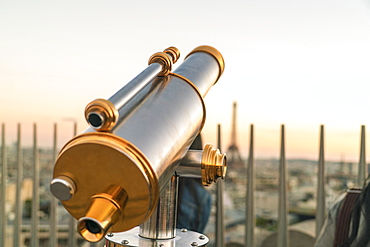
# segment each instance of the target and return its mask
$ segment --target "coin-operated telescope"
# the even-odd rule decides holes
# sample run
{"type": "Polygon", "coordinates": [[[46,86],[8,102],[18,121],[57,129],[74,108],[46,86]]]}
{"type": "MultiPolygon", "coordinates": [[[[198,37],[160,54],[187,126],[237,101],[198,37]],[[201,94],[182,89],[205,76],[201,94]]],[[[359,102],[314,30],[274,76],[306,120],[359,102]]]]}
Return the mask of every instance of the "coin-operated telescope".
{"type": "Polygon", "coordinates": [[[171,47],[150,57],[149,66],[131,81],[107,100],[97,99],[88,104],[85,110],[85,118],[90,126],[86,131],[70,140],[61,150],[57,158],[50,187],[54,196],[60,200],[68,212],[78,220],[78,231],[83,238],[91,242],[98,242],[106,235],[107,247],[128,246],[175,246],[175,241],[181,241],[176,246],[181,246],[183,242],[199,246],[205,245],[208,241],[208,237],[189,231],[176,229],[177,180],[179,176],[201,177],[204,185],[208,185],[220,178],[224,178],[226,171],[226,156],[210,145],[206,145],[203,151],[189,150],[190,145],[202,129],[205,121],[206,110],[203,98],[220,77],[224,69],[224,61],[222,56],[215,48],[208,46],[201,46],[196,48],[187,56],[182,64],[172,73],[172,64],[178,60],[180,54],[177,48],[171,47]]]}

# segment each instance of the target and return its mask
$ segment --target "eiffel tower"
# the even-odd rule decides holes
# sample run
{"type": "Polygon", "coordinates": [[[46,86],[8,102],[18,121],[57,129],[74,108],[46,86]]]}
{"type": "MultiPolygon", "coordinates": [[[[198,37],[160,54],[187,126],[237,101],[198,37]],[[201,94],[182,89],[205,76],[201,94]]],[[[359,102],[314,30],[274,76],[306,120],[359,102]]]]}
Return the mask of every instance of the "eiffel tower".
{"type": "Polygon", "coordinates": [[[236,137],[236,121],[237,103],[235,102],[233,103],[232,122],[231,139],[231,143],[229,147],[228,148],[227,153],[228,163],[231,164],[242,164],[242,158],[241,158],[237,144],[236,137]]]}

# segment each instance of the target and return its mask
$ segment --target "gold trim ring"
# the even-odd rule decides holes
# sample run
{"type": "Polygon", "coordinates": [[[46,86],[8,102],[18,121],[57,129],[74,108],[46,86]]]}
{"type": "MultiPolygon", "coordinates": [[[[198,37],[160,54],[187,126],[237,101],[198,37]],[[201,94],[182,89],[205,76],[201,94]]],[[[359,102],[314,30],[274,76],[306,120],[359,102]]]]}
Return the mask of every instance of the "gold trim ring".
{"type": "Polygon", "coordinates": [[[118,111],[112,102],[109,101],[104,99],[96,99],[88,104],[85,109],[85,118],[87,122],[88,122],[90,126],[98,131],[108,131],[112,129],[115,125],[118,120],[119,115],[118,111]]]}
{"type": "Polygon", "coordinates": [[[160,76],[165,76],[169,74],[172,69],[172,61],[169,56],[164,52],[158,52],[154,54],[149,58],[148,65],[149,65],[153,63],[159,63],[161,66],[162,64],[162,71],[157,75],[160,76]]]}
{"type": "Polygon", "coordinates": [[[201,164],[202,184],[205,186],[209,186],[212,182],[216,182],[219,178],[223,179],[225,178],[227,169],[226,154],[221,154],[219,150],[220,149],[214,149],[212,145],[208,144],[204,147],[203,152],[203,154],[201,164]]]}
{"type": "Polygon", "coordinates": [[[158,63],[163,66],[162,67],[162,71],[157,75],[160,76],[166,76],[171,72],[173,63],[176,63],[180,56],[180,54],[179,50],[175,47],[168,47],[162,52],[158,52],[154,54],[149,58],[148,65],[152,64],[153,63],[158,63]]]}
{"type": "MultiPolygon", "coordinates": [[[[158,202],[159,196],[159,185],[157,176],[150,162],[142,151],[129,141],[108,132],[88,132],[75,137],[66,144],[61,150],[55,165],[53,177],[67,176],[76,184],[76,192],[68,201],[62,201],[62,203],[69,213],[77,219],[88,216],[88,212],[95,209],[89,207],[89,202],[95,198],[94,195],[111,194],[116,194],[106,189],[113,185],[124,190],[127,195],[127,201],[120,203],[121,207],[116,207],[114,201],[109,200],[109,204],[113,209],[117,208],[120,213],[121,220],[112,220],[109,232],[119,232],[126,231],[146,221],[154,211],[158,202]]],[[[120,196],[116,197],[113,197],[120,201],[120,196]]]]}
{"type": "Polygon", "coordinates": [[[215,58],[218,63],[219,67],[219,74],[217,80],[214,82],[216,83],[224,71],[225,65],[224,59],[222,55],[218,50],[213,47],[204,45],[205,46],[201,46],[197,47],[190,52],[185,58],[185,59],[191,55],[192,54],[198,52],[204,52],[209,54],[215,58]]]}
{"type": "Polygon", "coordinates": [[[200,99],[202,104],[203,116],[202,122],[201,125],[199,132],[200,133],[203,128],[205,124],[206,118],[206,109],[205,105],[204,100],[198,89],[194,83],[192,82],[187,78],[181,75],[174,73],[173,74],[172,72],[168,74],[171,75],[180,79],[181,79],[189,84],[196,92],[196,93],[200,99]]]}

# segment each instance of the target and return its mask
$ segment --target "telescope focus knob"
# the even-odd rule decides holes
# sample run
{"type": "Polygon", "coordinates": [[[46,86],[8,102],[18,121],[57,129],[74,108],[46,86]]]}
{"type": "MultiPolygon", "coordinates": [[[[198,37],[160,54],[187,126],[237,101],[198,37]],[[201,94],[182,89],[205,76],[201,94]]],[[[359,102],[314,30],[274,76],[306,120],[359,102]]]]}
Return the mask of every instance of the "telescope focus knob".
{"type": "Polygon", "coordinates": [[[209,186],[212,182],[216,182],[219,178],[223,179],[225,178],[227,169],[226,154],[221,154],[219,150],[220,149],[214,149],[212,145],[208,144],[204,147],[203,154],[201,164],[202,182],[204,186],[209,186]]]}

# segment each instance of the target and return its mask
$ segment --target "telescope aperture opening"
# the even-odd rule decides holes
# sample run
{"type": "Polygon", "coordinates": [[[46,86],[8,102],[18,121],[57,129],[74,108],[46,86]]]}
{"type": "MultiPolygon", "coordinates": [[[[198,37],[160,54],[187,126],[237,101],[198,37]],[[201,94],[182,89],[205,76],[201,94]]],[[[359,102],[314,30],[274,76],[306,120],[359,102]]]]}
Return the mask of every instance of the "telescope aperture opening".
{"type": "Polygon", "coordinates": [[[88,121],[90,125],[94,128],[100,128],[103,124],[104,120],[102,116],[100,114],[93,112],[88,115],[88,121]]]}
{"type": "Polygon", "coordinates": [[[85,222],[85,226],[88,231],[94,234],[97,234],[101,232],[102,230],[100,226],[94,221],[90,220],[86,220],[85,222]]]}
{"type": "Polygon", "coordinates": [[[80,235],[86,240],[90,242],[97,242],[101,240],[105,235],[106,233],[103,226],[99,223],[96,219],[88,217],[84,217],[79,220],[77,225],[80,235]]]}

